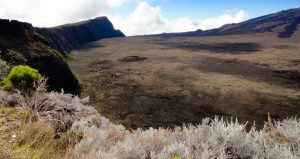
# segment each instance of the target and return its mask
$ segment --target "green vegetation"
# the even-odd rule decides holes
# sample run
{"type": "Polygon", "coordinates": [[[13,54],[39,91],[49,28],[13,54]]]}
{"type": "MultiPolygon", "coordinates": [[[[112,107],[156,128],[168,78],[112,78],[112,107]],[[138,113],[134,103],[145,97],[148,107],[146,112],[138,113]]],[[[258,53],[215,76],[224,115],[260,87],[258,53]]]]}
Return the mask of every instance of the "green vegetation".
{"type": "Polygon", "coordinates": [[[174,159],[185,159],[187,158],[183,158],[179,156],[175,155],[171,158],[174,159]]]}
{"type": "Polygon", "coordinates": [[[32,68],[28,66],[23,65],[19,65],[14,67],[13,68],[10,72],[6,78],[3,82],[1,82],[3,90],[9,91],[10,90],[15,88],[23,91],[27,91],[27,90],[32,88],[35,81],[36,81],[42,77],[41,74],[39,74],[38,70],[32,68]]]}

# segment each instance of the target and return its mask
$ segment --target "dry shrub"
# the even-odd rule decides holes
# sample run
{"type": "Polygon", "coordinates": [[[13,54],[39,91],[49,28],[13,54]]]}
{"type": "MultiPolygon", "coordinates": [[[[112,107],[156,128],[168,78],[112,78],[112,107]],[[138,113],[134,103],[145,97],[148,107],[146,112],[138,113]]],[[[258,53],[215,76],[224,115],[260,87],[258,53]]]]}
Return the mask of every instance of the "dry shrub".
{"type": "Polygon", "coordinates": [[[65,158],[110,159],[167,159],[176,158],[199,159],[300,159],[300,120],[296,118],[292,118],[281,121],[274,122],[270,119],[266,123],[264,129],[258,131],[253,127],[250,131],[246,131],[246,124],[241,124],[236,121],[225,121],[221,118],[209,119],[204,119],[202,124],[196,125],[189,125],[172,129],[156,129],[150,128],[146,130],[139,129],[130,131],[125,129],[123,126],[114,124],[104,117],[99,115],[92,107],[86,105],[87,99],[83,99],[69,94],[53,92],[47,93],[43,91],[43,81],[39,81],[42,82],[36,86],[36,91],[29,95],[24,95],[18,94],[18,104],[19,108],[32,111],[31,125],[25,129],[23,137],[21,136],[20,144],[39,150],[41,158],[46,158],[50,157],[55,158],[64,156],[65,158]],[[50,126],[43,123],[50,123],[50,126]]]}
{"type": "Polygon", "coordinates": [[[78,127],[81,125],[81,130],[84,135],[83,139],[76,145],[73,153],[77,158],[126,159],[137,159],[141,158],[162,159],[170,159],[175,156],[182,158],[197,159],[265,159],[298,159],[300,156],[299,146],[300,140],[300,121],[297,119],[288,119],[281,122],[277,122],[273,123],[269,121],[263,130],[257,130],[254,128],[249,132],[245,130],[246,125],[231,121],[226,121],[216,118],[209,123],[204,123],[196,126],[190,125],[182,128],[178,127],[173,130],[163,129],[153,129],[143,130],[139,129],[132,131],[128,131],[123,128],[112,123],[107,123],[101,127],[97,128],[93,126],[89,127],[81,121],[74,124],[78,127]]]}
{"type": "MultiPolygon", "coordinates": [[[[46,92],[46,79],[42,78],[34,84],[34,90],[30,92],[12,91],[8,92],[0,91],[0,104],[7,107],[3,108],[4,114],[10,115],[9,110],[13,110],[18,113],[12,114],[15,116],[20,114],[20,118],[15,118],[15,122],[22,123],[21,125],[12,130],[15,137],[16,135],[18,140],[16,147],[14,143],[4,143],[7,147],[4,149],[6,153],[5,158],[20,158],[25,159],[29,158],[58,159],[67,158],[72,148],[82,139],[82,133],[78,133],[69,129],[75,121],[85,119],[89,124],[98,126],[100,121],[100,116],[95,109],[84,104],[88,102],[88,98],[81,99],[76,96],[62,92],[46,92]]],[[[11,136],[11,132],[8,132],[7,136],[11,136]]],[[[11,138],[6,140],[10,142],[11,138]]],[[[0,145],[0,152],[2,150],[0,145]]]]}
{"type": "Polygon", "coordinates": [[[89,102],[89,97],[81,99],[77,96],[71,94],[67,94],[63,92],[49,92],[50,93],[45,92],[46,88],[46,80],[47,79],[43,78],[34,84],[35,90],[29,94],[20,95],[18,99],[19,108],[23,108],[32,111],[34,115],[30,118],[32,122],[37,121],[47,121],[51,123],[55,127],[57,131],[65,131],[69,129],[72,125],[74,121],[79,120],[82,118],[90,116],[99,116],[97,112],[94,108],[84,105],[89,102]]]}

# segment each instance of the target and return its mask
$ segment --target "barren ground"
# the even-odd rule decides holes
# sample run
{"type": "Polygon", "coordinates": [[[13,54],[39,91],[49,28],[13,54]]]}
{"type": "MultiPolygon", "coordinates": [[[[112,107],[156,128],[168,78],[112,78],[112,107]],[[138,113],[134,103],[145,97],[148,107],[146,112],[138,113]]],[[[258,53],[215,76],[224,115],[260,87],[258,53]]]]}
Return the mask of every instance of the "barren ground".
{"type": "Polygon", "coordinates": [[[269,111],[276,120],[300,114],[300,43],[294,39],[280,39],[271,34],[258,34],[250,35],[186,38],[172,38],[138,37],[118,38],[103,40],[86,45],[72,53],[71,67],[80,80],[83,86],[83,96],[90,96],[93,105],[98,109],[100,113],[116,123],[122,124],[129,128],[144,127],[171,127],[185,123],[200,123],[203,117],[213,117],[217,115],[227,118],[236,117],[242,122],[247,121],[253,122],[255,120],[258,127],[262,126],[269,111]]]}

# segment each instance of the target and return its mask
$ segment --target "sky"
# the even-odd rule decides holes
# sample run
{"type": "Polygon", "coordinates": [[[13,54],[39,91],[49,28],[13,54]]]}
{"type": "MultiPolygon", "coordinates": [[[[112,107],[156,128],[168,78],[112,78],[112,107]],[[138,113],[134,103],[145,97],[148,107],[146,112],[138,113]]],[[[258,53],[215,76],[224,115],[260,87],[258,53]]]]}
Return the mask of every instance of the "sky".
{"type": "Polygon", "coordinates": [[[216,28],[228,23],[236,23],[260,16],[288,9],[300,7],[300,0],[253,0],[249,1],[243,0],[211,0],[207,1],[201,0],[0,0],[0,19],[13,19],[31,23],[35,26],[42,27],[50,27],[85,20],[102,16],[107,16],[112,22],[116,28],[121,30],[127,35],[136,35],[155,34],[167,32],[176,32],[193,31],[199,29],[206,30],[216,28]]]}

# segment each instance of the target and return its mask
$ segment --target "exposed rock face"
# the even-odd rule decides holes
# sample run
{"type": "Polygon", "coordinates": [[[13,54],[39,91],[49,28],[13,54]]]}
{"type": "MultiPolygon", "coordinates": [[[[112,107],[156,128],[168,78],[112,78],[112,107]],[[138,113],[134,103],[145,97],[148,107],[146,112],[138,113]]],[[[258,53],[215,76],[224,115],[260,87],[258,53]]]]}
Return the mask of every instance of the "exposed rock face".
{"type": "Polygon", "coordinates": [[[51,28],[36,28],[38,33],[48,38],[52,47],[62,52],[66,53],[75,48],[79,46],[88,42],[91,42],[106,38],[119,37],[124,37],[125,35],[119,30],[115,30],[112,24],[108,19],[107,17],[101,17],[93,19],[77,23],[69,24],[55,27],[51,28]]]}
{"type": "Polygon", "coordinates": [[[5,35],[17,37],[21,37],[25,38],[25,32],[26,30],[31,31],[35,30],[34,29],[31,24],[27,23],[19,22],[15,20],[12,20],[0,19],[0,33],[1,35],[5,35]]]}

